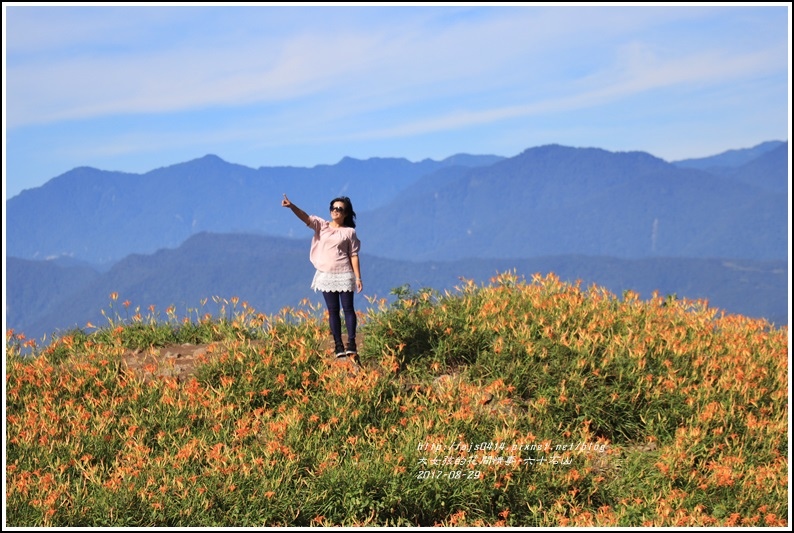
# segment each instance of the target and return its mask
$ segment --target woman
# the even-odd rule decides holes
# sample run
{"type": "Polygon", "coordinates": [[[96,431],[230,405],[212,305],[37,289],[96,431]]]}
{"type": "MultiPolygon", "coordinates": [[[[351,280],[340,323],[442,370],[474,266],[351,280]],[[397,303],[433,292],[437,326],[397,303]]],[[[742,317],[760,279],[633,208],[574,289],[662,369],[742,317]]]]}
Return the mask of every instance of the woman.
{"type": "Polygon", "coordinates": [[[354,305],[354,291],[361,292],[363,287],[360,271],[359,254],[360,243],[355,230],[355,215],[350,199],[346,197],[336,198],[330,202],[330,222],[313,215],[308,215],[289,200],[285,193],[281,206],[290,208],[295,215],[308,226],[314,230],[310,251],[310,259],[316,270],[311,286],[316,291],[322,292],[329,314],[329,323],[335,346],[336,357],[353,356],[357,355],[356,338],[357,319],[354,305]],[[344,311],[345,321],[348,336],[347,349],[343,343],[340,313],[340,306],[344,311]]]}

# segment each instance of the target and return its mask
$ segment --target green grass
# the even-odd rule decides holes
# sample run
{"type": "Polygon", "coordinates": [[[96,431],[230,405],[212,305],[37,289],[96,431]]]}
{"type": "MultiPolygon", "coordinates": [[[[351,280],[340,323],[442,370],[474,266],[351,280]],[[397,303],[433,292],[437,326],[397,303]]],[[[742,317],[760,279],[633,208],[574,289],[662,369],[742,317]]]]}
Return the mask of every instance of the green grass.
{"type": "Polygon", "coordinates": [[[483,287],[467,282],[452,294],[399,287],[394,304],[383,303],[361,317],[360,371],[332,362],[322,348],[329,333],[321,309],[306,307],[264,317],[233,297],[220,316],[177,321],[171,309],[164,320],[155,314],[120,317],[112,306],[107,326],[88,333],[77,329],[36,348],[35,358],[20,355],[33,344],[14,332],[7,333],[6,412],[6,501],[8,526],[361,526],[786,526],[788,513],[788,331],[757,320],[725,315],[703,303],[656,296],[645,302],[628,292],[619,298],[602,289],[565,284],[552,275],[525,281],[505,272],[483,287]],[[188,381],[142,379],[123,371],[121,356],[125,351],[185,342],[210,344],[207,358],[188,381]]]}

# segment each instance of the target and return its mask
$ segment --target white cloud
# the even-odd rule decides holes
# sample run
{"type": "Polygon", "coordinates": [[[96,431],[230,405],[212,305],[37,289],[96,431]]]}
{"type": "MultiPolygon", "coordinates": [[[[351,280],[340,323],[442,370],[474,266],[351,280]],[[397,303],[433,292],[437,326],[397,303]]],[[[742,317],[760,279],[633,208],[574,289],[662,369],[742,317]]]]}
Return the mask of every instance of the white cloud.
{"type": "Polygon", "coordinates": [[[432,116],[405,120],[399,124],[385,128],[377,128],[351,136],[351,138],[383,138],[421,135],[434,132],[472,127],[509,119],[564,112],[612,103],[622,99],[671,87],[678,87],[688,91],[698,87],[718,85],[752,76],[760,76],[778,71],[781,63],[780,49],[773,49],[739,55],[725,55],[717,51],[697,53],[684,58],[659,58],[640,45],[631,45],[619,55],[614,65],[586,78],[572,82],[563,92],[569,93],[564,96],[543,98],[524,104],[490,107],[476,110],[461,109],[432,116]]]}
{"type": "MultiPolygon", "coordinates": [[[[487,91],[517,83],[542,87],[549,83],[544,78],[567,48],[595,55],[595,48],[581,49],[581,35],[599,42],[621,31],[636,31],[649,23],[659,24],[658,16],[641,9],[628,12],[599,9],[583,10],[522,8],[484,12],[486,16],[466,17],[466,11],[423,10],[381,11],[332,11],[337,17],[350,12],[355,23],[368,25],[320,28],[313,22],[305,29],[300,18],[288,19],[288,27],[271,36],[273,10],[213,10],[242,23],[236,34],[229,21],[218,24],[221,34],[209,27],[204,34],[189,25],[203,23],[201,12],[184,8],[39,8],[34,16],[12,15],[9,50],[13,55],[8,67],[8,127],[117,114],[172,112],[215,106],[236,106],[257,102],[279,102],[332,92],[355,95],[347,101],[372,108],[397,105],[401,102],[487,91]],[[265,27],[253,37],[251,15],[265,27]],[[36,55],[29,64],[12,58],[36,55]],[[447,14],[459,14],[461,19],[445,20],[447,14]]],[[[675,17],[692,15],[680,10],[675,17]]]]}

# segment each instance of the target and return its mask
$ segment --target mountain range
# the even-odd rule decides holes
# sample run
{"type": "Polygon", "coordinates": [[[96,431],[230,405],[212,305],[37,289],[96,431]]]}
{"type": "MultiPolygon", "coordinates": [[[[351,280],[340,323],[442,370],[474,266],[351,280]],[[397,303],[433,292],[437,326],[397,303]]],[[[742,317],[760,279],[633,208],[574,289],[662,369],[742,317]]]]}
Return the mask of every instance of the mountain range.
{"type": "Polygon", "coordinates": [[[80,167],[60,175],[38,188],[26,190],[7,201],[7,253],[11,256],[29,259],[47,259],[67,257],[99,265],[111,264],[132,253],[149,253],[179,245],[190,236],[204,231],[289,236],[300,230],[279,206],[282,194],[287,193],[306,208],[324,208],[333,197],[344,193],[354,197],[356,210],[376,209],[388,203],[394,195],[422,177],[442,168],[459,165],[488,165],[502,158],[494,156],[454,156],[440,162],[429,160],[413,163],[405,159],[374,158],[363,161],[345,157],[337,165],[321,165],[311,168],[279,167],[250,168],[226,162],[213,154],[198,159],[158,169],[139,175],[80,167]]]}
{"type": "Polygon", "coordinates": [[[754,259],[778,259],[786,257],[788,236],[787,181],[787,145],[782,145],[739,167],[731,174],[716,175],[702,170],[680,167],[641,152],[613,153],[602,150],[547,146],[530,149],[517,156],[486,167],[450,170],[413,184],[387,206],[372,213],[362,225],[379,229],[369,240],[368,250],[382,257],[449,260],[470,257],[531,257],[566,254],[579,254],[633,259],[652,257],[720,257],[754,259]],[[756,165],[764,169],[767,164],[780,170],[781,180],[771,180],[764,172],[755,172],[756,165]],[[774,189],[753,184],[758,182],[773,184],[774,189]],[[405,205],[414,207],[406,217],[405,205]]]}
{"type": "Polygon", "coordinates": [[[334,166],[250,168],[229,163],[212,155],[138,175],[80,167],[6,201],[7,326],[35,336],[99,320],[112,291],[142,308],[175,306],[186,312],[212,296],[238,297],[266,314],[315,296],[309,291],[308,230],[279,204],[283,193],[304,210],[324,216],[329,201],[340,194],[352,197],[357,214],[366,295],[386,296],[391,288],[406,284],[449,289],[463,277],[482,281],[500,271],[514,269],[527,276],[540,272],[554,272],[564,278],[602,285],[618,293],[629,288],[648,298],[653,290],[690,298],[703,298],[729,311],[786,323],[788,286],[788,142],[773,141],[745,150],[734,150],[706,158],[670,163],[644,152],[620,152],[550,145],[531,148],[512,158],[459,154],[441,161],[379,158],[362,161],[346,157],[334,166]]]}

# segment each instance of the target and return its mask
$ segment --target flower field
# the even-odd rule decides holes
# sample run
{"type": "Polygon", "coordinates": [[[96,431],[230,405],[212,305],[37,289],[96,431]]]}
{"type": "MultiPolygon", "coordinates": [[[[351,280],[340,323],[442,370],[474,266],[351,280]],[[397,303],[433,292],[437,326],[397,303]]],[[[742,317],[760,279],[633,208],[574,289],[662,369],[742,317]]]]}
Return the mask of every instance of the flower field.
{"type": "Polygon", "coordinates": [[[550,275],[528,281],[504,272],[482,286],[464,280],[454,293],[395,288],[395,302],[381,301],[361,317],[360,366],[336,361],[323,349],[329,335],[322,309],[307,304],[265,317],[233,297],[220,315],[178,319],[170,308],[163,320],[153,311],[120,318],[113,294],[107,327],[71,331],[39,347],[14,331],[6,334],[6,525],[14,527],[277,526],[715,526],[788,527],[788,327],[719,312],[702,302],[655,295],[645,302],[629,291],[618,297],[596,286],[585,289],[550,275]],[[205,357],[192,377],[144,379],[124,367],[121,354],[177,342],[208,345],[205,357]],[[32,346],[36,356],[21,355],[32,346]]]}

